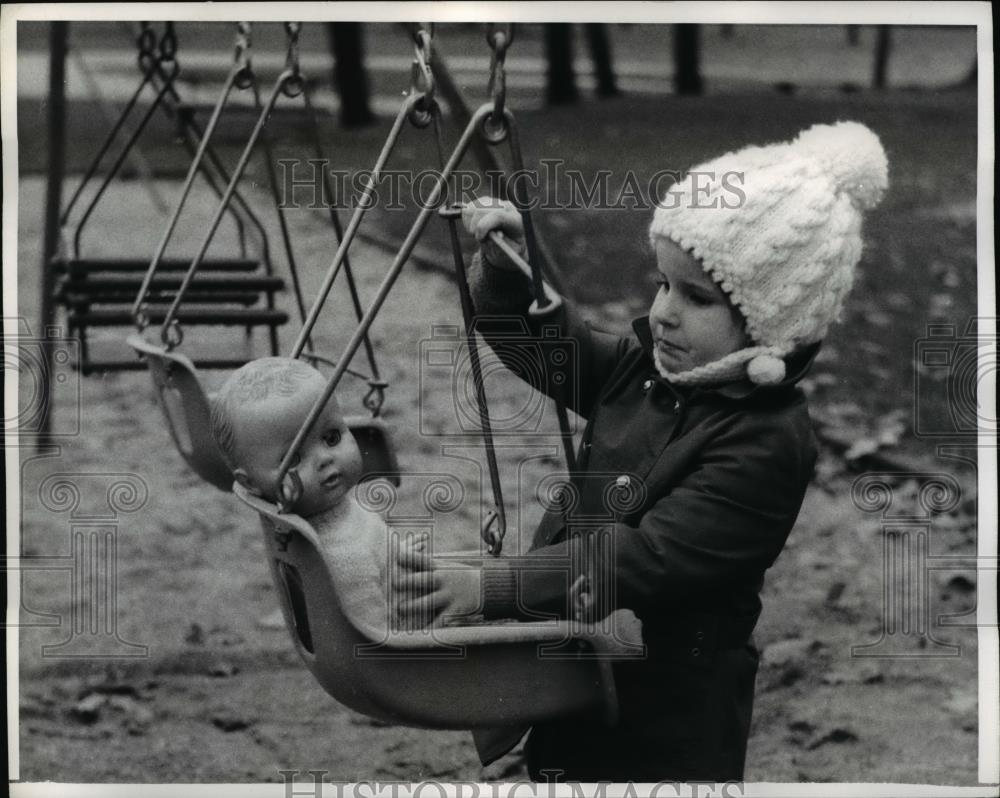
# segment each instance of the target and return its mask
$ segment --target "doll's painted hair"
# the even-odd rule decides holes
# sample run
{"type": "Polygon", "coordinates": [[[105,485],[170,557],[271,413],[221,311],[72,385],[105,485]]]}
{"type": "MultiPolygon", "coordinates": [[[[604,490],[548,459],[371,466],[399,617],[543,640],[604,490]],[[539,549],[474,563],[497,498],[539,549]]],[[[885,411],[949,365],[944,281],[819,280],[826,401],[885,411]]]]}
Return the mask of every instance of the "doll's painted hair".
{"type": "Polygon", "coordinates": [[[241,407],[259,403],[273,396],[291,396],[298,392],[306,382],[320,374],[314,367],[301,360],[283,357],[266,357],[250,361],[230,375],[213,401],[211,416],[211,432],[230,469],[239,466],[235,461],[235,435],[233,419],[241,407]]]}

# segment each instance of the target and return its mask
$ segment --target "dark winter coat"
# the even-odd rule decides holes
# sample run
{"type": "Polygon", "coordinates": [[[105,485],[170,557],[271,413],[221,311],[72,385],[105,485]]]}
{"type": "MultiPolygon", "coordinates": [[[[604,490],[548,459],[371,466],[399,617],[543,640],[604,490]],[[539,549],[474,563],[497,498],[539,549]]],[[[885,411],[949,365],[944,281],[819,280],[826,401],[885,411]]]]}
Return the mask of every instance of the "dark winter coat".
{"type": "MultiPolygon", "coordinates": [[[[572,719],[533,728],[526,748],[531,776],[542,780],[541,769],[562,770],[562,779],[586,781],[733,780],[742,779],[758,656],[750,638],[761,608],[759,596],[765,571],[776,560],[797,517],[817,457],[804,395],[794,384],[808,371],[818,345],[787,361],[787,378],[778,386],[761,387],[744,380],[713,388],[678,388],[659,376],[652,361],[652,339],[647,318],[634,322],[635,337],[623,338],[594,330],[567,305],[553,316],[534,320],[525,315],[480,320],[479,327],[496,353],[518,374],[549,395],[559,395],[586,423],[570,492],[543,519],[534,537],[532,556],[554,556],[581,563],[583,541],[589,539],[589,580],[601,615],[614,608],[630,608],[642,620],[647,657],[615,666],[621,718],[614,728],[596,719],[572,719]],[[526,346],[516,335],[527,323],[537,345],[526,346]]],[[[505,568],[501,559],[484,580],[488,615],[568,614],[567,589],[573,573],[505,568]]],[[[526,285],[489,267],[473,271],[473,291],[480,314],[527,307],[526,285]]]]}

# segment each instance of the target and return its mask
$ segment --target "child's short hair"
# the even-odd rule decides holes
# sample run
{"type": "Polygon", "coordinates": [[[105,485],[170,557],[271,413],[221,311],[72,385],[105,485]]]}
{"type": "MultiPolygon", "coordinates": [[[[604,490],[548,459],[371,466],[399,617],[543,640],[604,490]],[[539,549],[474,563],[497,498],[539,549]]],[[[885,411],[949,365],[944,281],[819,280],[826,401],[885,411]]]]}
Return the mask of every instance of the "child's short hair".
{"type": "Polygon", "coordinates": [[[302,360],[284,357],[264,357],[246,363],[228,378],[212,403],[211,420],[212,434],[223,456],[230,468],[239,466],[235,461],[235,435],[232,417],[239,407],[264,400],[273,395],[284,396],[294,395],[306,381],[320,374],[315,368],[302,360]]]}

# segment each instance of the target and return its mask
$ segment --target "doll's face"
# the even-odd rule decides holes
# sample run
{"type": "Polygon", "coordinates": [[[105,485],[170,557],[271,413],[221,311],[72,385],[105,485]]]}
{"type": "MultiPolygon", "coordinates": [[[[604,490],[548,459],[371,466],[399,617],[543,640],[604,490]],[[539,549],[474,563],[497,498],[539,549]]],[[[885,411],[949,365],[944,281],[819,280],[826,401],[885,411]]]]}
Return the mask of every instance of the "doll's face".
{"type": "Polygon", "coordinates": [[[656,243],[658,289],[650,311],[650,327],[661,364],[675,374],[715,361],[750,344],[743,317],[724,292],[703,269],[696,258],[668,239],[658,239],[656,243]]]}
{"type": "MultiPolygon", "coordinates": [[[[312,406],[326,385],[318,373],[291,396],[283,396],[274,392],[263,399],[242,405],[233,418],[235,475],[238,481],[252,491],[273,501],[277,495],[277,481],[279,465],[312,406]]],[[[335,397],[331,397],[300,449],[294,464],[302,483],[302,496],[292,509],[299,515],[309,517],[332,508],[341,502],[360,479],[362,468],[361,454],[354,437],[344,420],[335,397]]]]}

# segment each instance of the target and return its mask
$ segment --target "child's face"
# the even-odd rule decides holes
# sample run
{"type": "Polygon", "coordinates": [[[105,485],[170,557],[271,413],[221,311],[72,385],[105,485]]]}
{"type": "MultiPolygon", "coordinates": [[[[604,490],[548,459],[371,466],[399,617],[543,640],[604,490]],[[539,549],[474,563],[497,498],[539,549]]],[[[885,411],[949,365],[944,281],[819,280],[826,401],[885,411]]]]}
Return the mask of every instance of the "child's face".
{"type": "Polygon", "coordinates": [[[680,373],[717,360],[748,345],[744,319],[725,293],[702,268],[698,260],[669,239],[658,239],[656,245],[659,287],[650,310],[650,327],[661,362],[670,372],[680,373]]]}
{"type": "MultiPolygon", "coordinates": [[[[292,396],[271,395],[267,399],[242,406],[233,422],[235,441],[235,459],[239,467],[235,471],[237,479],[251,489],[272,500],[277,496],[277,479],[279,465],[312,406],[324,389],[324,379],[318,374],[292,396]]],[[[360,479],[362,468],[361,454],[354,437],[347,426],[335,398],[331,397],[299,450],[298,457],[293,462],[302,483],[302,496],[292,509],[300,515],[308,517],[327,510],[340,503],[360,479]]]]}

